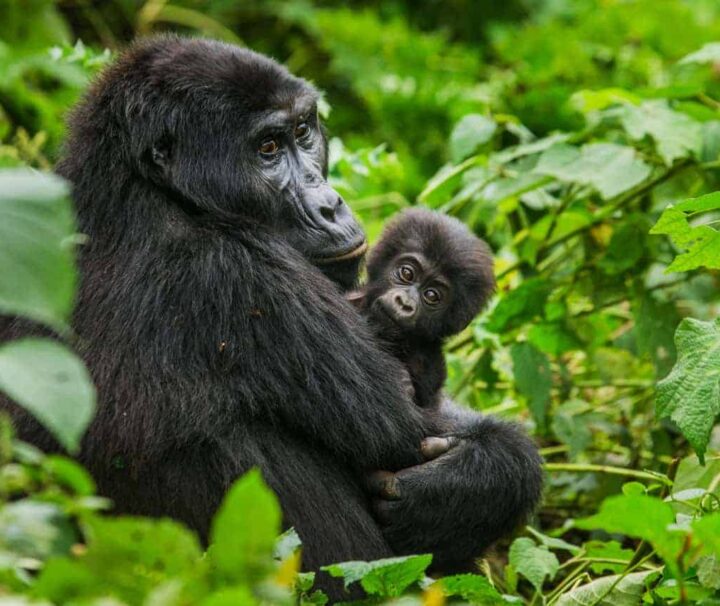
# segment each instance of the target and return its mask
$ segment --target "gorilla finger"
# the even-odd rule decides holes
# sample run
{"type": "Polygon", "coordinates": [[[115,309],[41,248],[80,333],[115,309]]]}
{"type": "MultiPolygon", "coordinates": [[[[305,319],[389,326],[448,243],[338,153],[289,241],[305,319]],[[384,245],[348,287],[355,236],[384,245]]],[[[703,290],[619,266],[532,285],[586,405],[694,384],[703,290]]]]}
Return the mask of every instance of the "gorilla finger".
{"type": "Polygon", "coordinates": [[[384,499],[396,500],[401,498],[399,483],[398,479],[394,473],[386,471],[377,471],[369,474],[367,478],[367,485],[371,493],[384,499]]]}
{"type": "Polygon", "coordinates": [[[447,437],[429,437],[424,439],[421,444],[421,452],[426,460],[432,460],[447,452],[456,445],[460,440],[452,435],[447,437]]]}

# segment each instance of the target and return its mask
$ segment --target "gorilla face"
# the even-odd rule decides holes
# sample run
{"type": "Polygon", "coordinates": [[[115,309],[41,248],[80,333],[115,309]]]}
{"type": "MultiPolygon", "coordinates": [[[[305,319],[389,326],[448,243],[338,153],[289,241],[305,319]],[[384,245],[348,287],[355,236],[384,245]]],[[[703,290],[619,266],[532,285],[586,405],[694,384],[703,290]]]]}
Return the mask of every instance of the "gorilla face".
{"type": "Polygon", "coordinates": [[[217,215],[228,221],[241,216],[269,227],[337,282],[347,286],[353,281],[366,247],[365,235],[342,198],[327,183],[327,144],[317,112],[318,93],[313,87],[265,57],[243,49],[196,40],[179,48],[160,39],[147,55],[136,52],[121,94],[126,100],[124,111],[131,136],[132,162],[188,215],[217,215]],[[166,69],[171,61],[174,69],[166,69]]]}

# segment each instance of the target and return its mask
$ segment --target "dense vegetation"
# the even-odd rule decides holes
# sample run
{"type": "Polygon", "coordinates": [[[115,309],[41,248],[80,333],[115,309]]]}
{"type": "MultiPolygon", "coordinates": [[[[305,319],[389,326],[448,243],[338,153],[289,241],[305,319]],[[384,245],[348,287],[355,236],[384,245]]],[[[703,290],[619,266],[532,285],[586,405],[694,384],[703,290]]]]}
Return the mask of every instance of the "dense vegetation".
{"type": "MultiPolygon", "coordinates": [[[[461,217],[496,250],[499,292],[491,308],[448,346],[449,393],[470,407],[523,422],[542,448],[547,472],[545,503],[528,527],[478,563],[476,574],[434,580],[424,576],[431,557],[422,555],[372,563],[340,563],[329,570],[379,599],[432,606],[446,602],[556,604],[720,604],[720,322],[718,316],[720,185],[720,6],[714,0],[517,0],[501,3],[463,1],[229,2],[223,0],[7,1],[0,3],[0,167],[0,271],[0,311],[34,318],[67,335],[76,281],[72,250],[83,242],[75,232],[65,183],[18,167],[51,168],[63,139],[63,115],[111,53],[138,33],[168,29],[228,39],[272,54],[326,91],[334,184],[352,204],[372,237],[395,210],[415,202],[461,217]]],[[[14,439],[7,419],[0,429],[0,603],[146,604],[150,605],[284,603],[322,604],[325,598],[312,590],[312,575],[299,574],[298,539],[291,531],[276,540],[281,519],[275,498],[254,471],[234,485],[214,523],[212,547],[205,554],[190,532],[173,522],[103,516],[110,504],[95,495],[92,479],[71,458],[94,411],[94,391],[83,365],[65,345],[38,339],[0,345],[0,389],[34,412],[67,448],[69,457],[47,456],[14,439]]]]}

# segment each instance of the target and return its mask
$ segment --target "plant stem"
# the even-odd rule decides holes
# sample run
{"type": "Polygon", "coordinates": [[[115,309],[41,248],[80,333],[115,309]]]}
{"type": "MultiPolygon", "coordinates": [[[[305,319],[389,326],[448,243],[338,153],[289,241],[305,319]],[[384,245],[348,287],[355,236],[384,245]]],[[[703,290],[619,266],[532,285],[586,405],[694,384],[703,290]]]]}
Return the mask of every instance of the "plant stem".
{"type": "Polygon", "coordinates": [[[671,485],[672,481],[662,474],[611,466],[606,465],[586,464],[560,463],[545,463],[544,467],[546,471],[593,472],[630,477],[652,481],[658,481],[667,485],[671,485]]]}

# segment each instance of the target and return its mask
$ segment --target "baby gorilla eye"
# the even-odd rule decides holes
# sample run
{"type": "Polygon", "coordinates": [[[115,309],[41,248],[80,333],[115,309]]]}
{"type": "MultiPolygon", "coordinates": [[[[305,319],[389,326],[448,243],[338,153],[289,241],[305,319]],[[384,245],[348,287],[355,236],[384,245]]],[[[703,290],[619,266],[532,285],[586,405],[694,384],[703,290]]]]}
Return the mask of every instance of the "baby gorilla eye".
{"type": "Polygon", "coordinates": [[[415,273],[413,269],[410,265],[401,265],[398,269],[398,275],[403,282],[409,283],[413,281],[415,276],[415,273]]]}
{"type": "Polygon", "coordinates": [[[441,301],[442,297],[441,293],[437,289],[431,288],[427,288],[423,293],[423,297],[426,302],[430,305],[436,305],[441,301]]]}
{"type": "Polygon", "coordinates": [[[259,148],[259,152],[263,155],[272,155],[278,152],[279,146],[277,142],[273,139],[268,139],[261,143],[259,148]]]}
{"type": "Polygon", "coordinates": [[[310,128],[308,124],[303,122],[296,126],[294,133],[296,139],[303,139],[308,136],[310,132],[310,128]]]}

